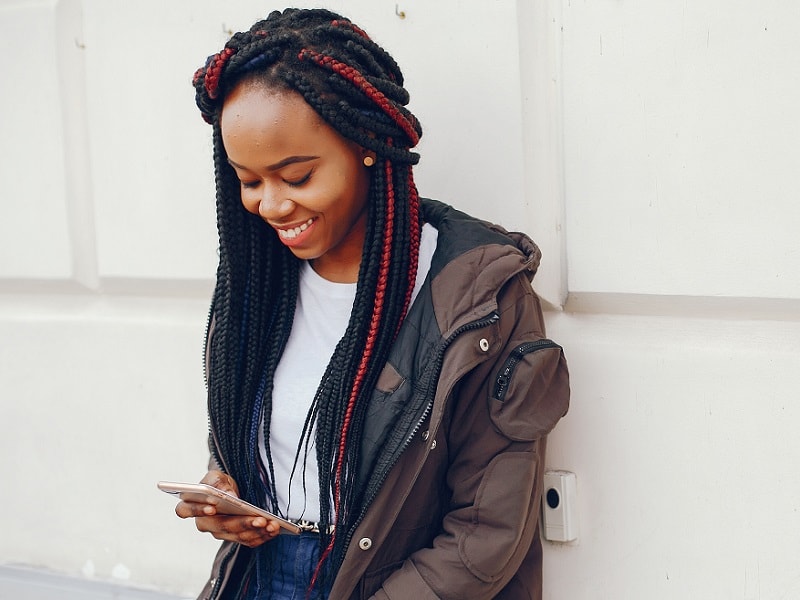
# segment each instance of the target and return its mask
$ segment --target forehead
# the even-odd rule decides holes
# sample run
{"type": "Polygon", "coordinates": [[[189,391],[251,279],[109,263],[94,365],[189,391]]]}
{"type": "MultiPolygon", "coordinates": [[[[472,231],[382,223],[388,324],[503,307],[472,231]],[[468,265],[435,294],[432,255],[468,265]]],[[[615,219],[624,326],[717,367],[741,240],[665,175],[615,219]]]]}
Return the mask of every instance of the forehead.
{"type": "Polygon", "coordinates": [[[271,89],[262,83],[251,81],[245,81],[236,86],[224,100],[220,121],[223,137],[227,142],[244,137],[256,137],[264,140],[274,137],[294,137],[317,133],[324,124],[319,116],[297,92],[271,89]]]}

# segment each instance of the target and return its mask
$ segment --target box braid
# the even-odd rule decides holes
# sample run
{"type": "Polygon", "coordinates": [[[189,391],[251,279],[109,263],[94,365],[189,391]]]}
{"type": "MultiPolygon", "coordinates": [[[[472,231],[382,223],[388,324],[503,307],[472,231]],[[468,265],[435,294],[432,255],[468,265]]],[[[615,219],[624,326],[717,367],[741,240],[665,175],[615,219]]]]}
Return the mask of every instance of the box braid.
{"type": "Polygon", "coordinates": [[[336,132],[378,155],[370,180],[367,229],[354,304],[346,332],[337,346],[319,386],[297,452],[308,447],[314,426],[320,481],[321,525],[336,523],[335,533],[321,535],[321,564],[329,558],[334,573],[344,555],[343,539],[358,517],[360,499],[353,480],[358,469],[360,440],[367,402],[409,306],[416,275],[421,229],[419,201],[411,169],[420,157],[409,150],[419,142],[422,127],[405,107],[409,99],[400,69],[392,57],[349,20],[326,10],[286,9],[254,24],[249,31],[234,34],[222,51],[210,57],[194,77],[197,104],[204,119],[213,126],[220,258],[212,306],[215,326],[209,347],[209,418],[215,435],[213,448],[222,467],[236,479],[245,498],[277,510],[271,454],[263,468],[258,457],[258,425],[263,420],[268,435],[274,371],[290,334],[297,296],[299,262],[260,218],[245,211],[240,200],[240,184],[226,158],[218,120],[226,94],[246,78],[276,89],[297,92],[336,132]]]}

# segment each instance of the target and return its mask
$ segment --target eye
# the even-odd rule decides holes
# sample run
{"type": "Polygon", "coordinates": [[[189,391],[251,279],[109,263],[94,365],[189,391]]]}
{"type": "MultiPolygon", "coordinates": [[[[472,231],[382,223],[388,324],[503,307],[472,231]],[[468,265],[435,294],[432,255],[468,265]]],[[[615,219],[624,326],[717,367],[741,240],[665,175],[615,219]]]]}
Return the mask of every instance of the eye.
{"type": "Polygon", "coordinates": [[[301,186],[307,182],[308,182],[313,172],[313,168],[304,175],[298,179],[291,180],[287,179],[284,180],[286,184],[292,187],[297,187],[301,186]]]}
{"type": "Polygon", "coordinates": [[[241,187],[244,189],[253,189],[257,188],[260,183],[257,179],[252,181],[241,181],[241,187]]]}

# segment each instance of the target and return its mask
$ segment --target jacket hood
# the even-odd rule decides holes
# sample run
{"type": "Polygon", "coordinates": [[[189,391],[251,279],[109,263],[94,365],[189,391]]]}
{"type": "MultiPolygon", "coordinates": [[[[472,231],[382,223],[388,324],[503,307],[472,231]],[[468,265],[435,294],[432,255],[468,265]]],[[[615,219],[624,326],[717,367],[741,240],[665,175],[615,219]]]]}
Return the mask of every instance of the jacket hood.
{"type": "Polygon", "coordinates": [[[489,245],[514,246],[524,258],[523,264],[531,281],[538,270],[541,258],[541,251],[532,239],[525,233],[508,231],[499,225],[473,217],[437,200],[424,198],[420,200],[424,219],[438,229],[440,233],[446,236],[449,231],[455,230],[454,239],[450,240],[451,249],[448,253],[449,259],[476,247],[489,245]]]}
{"type": "Polygon", "coordinates": [[[439,238],[429,274],[434,298],[447,299],[447,303],[437,303],[436,312],[440,328],[444,334],[468,321],[492,311],[496,306],[496,294],[510,278],[521,275],[531,282],[539,266],[541,253],[537,245],[525,233],[509,232],[500,226],[470,216],[438,201],[423,199],[421,207],[424,219],[438,230],[439,238]]]}

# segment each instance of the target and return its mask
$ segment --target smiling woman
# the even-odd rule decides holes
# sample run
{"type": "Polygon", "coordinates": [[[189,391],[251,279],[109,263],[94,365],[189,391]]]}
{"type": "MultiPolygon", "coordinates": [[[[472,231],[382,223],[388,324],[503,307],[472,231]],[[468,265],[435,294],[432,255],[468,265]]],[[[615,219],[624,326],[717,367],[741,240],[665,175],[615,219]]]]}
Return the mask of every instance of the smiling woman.
{"type": "Polygon", "coordinates": [[[546,435],[567,409],[569,393],[566,363],[559,346],[544,339],[541,306],[529,283],[539,265],[539,250],[526,235],[510,233],[433,200],[419,200],[413,176],[421,125],[405,107],[409,99],[397,63],[359,27],[330,11],[286,9],[237,34],[194,75],[196,98],[204,119],[213,126],[220,258],[206,341],[211,468],[203,481],[300,525],[301,535],[281,535],[276,519],[220,514],[212,503],[181,501],[175,511],[224,542],[201,598],[250,599],[535,598],[542,594],[539,513],[546,435]],[[503,369],[513,355],[516,364],[512,377],[503,369]],[[501,376],[503,394],[493,393],[501,376]]]}
{"type": "Polygon", "coordinates": [[[281,242],[287,246],[297,258],[308,260],[317,273],[328,280],[345,283],[357,281],[366,228],[366,209],[369,179],[363,158],[374,154],[341,136],[323,121],[298,93],[283,91],[275,92],[256,79],[248,78],[239,83],[226,98],[220,119],[222,137],[229,163],[233,166],[240,181],[242,203],[249,212],[258,215],[276,231],[281,242]]]}

